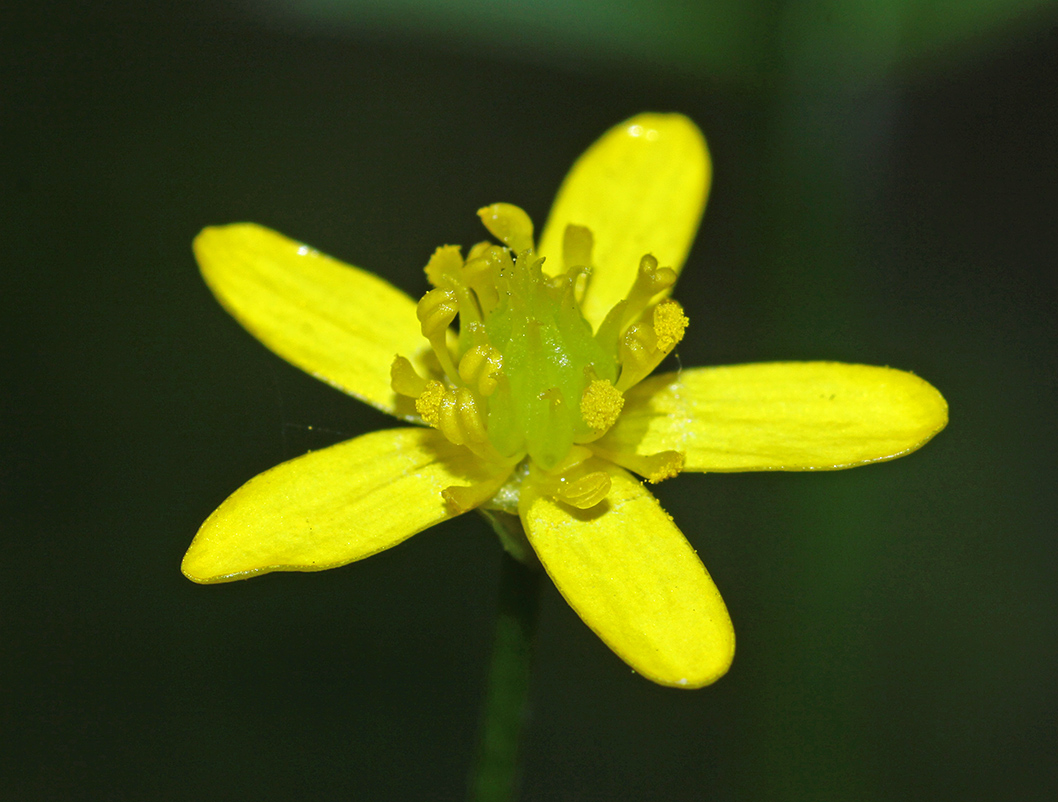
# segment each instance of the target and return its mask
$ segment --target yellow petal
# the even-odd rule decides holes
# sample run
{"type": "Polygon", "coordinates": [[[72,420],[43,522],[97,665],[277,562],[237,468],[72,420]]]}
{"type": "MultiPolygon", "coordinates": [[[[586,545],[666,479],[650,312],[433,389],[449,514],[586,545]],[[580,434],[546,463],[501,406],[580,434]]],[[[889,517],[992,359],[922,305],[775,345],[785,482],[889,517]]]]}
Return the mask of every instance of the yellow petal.
{"type": "Polygon", "coordinates": [[[633,284],[642,255],[652,253],[661,266],[680,271],[700,223],[711,179],[711,165],[704,137],[692,121],[678,114],[641,114],[609,130],[577,160],[558,192],[540,242],[540,254],[546,257],[545,269],[553,275],[562,270],[563,241],[567,224],[589,227],[594,237],[593,273],[582,305],[586,318],[597,327],[613,305],[625,297],[633,284]]]}
{"type": "Polygon", "coordinates": [[[182,569],[187,578],[203,583],[224,582],[278,570],[305,571],[324,570],[356,561],[396,545],[410,536],[457,514],[442,498],[442,491],[450,485],[464,486],[494,479],[492,471],[465,449],[451,444],[439,432],[429,429],[407,428],[379,431],[285,462],[249,481],[226,500],[203,524],[184,558],[182,569]]]}
{"type": "Polygon", "coordinates": [[[632,668],[658,684],[694,688],[712,683],[726,672],[734,655],[734,632],[723,599],[691,546],[653,496],[626,471],[597,459],[589,470],[608,470],[612,481],[608,498],[591,511],[576,510],[539,493],[528,480],[523,485],[519,510],[529,541],[561,594],[591,629],[632,668]]]}
{"type": "MultiPolygon", "coordinates": [[[[397,398],[390,386],[390,368],[397,353],[409,357],[420,370],[422,366],[415,358],[425,345],[416,316],[416,301],[374,275],[331,258],[255,223],[205,228],[194,241],[194,250],[205,280],[224,307],[257,338],[283,358],[320,379],[390,414],[398,414],[397,398]]],[[[409,416],[406,404],[401,409],[402,417],[409,416]]]]}
{"type": "Polygon", "coordinates": [[[913,374],[889,368],[829,362],[791,362],[690,369],[649,378],[626,393],[623,415],[598,446],[612,451],[647,454],[674,449],[686,455],[685,471],[805,470],[839,469],[900,457],[921,447],[947,424],[947,403],[936,389],[913,374]]]}

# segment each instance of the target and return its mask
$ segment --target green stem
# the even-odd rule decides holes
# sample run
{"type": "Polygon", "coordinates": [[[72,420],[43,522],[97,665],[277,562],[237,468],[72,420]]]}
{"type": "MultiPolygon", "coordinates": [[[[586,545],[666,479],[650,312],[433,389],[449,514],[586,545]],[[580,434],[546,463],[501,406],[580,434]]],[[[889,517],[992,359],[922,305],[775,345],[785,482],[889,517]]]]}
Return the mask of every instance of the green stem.
{"type": "Polygon", "coordinates": [[[520,738],[524,727],[532,659],[532,642],[537,620],[542,573],[539,569],[525,566],[504,551],[498,599],[498,609],[491,662],[489,669],[479,745],[470,787],[470,799],[474,802],[505,802],[514,798],[520,738]]]}

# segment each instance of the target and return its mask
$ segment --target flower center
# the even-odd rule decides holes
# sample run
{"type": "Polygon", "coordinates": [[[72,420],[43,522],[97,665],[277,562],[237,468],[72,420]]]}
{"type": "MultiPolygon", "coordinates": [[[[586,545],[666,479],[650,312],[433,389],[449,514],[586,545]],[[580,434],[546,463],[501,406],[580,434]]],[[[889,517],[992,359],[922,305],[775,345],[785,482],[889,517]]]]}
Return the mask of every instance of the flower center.
{"type": "MultiPolygon", "coordinates": [[[[422,378],[405,357],[399,355],[392,365],[392,389],[415,400],[417,412],[455,444],[464,445],[484,460],[513,467],[527,456],[535,468],[552,479],[555,495],[578,507],[590,507],[602,500],[610,488],[606,473],[586,473],[579,467],[592,452],[586,446],[601,437],[616,422],[624,403],[623,393],[648,375],[682,338],[687,320],[676,301],[656,299],[675,282],[676,274],[648,255],[642,258],[632,290],[614,307],[594,333],[578,303],[591,279],[592,233],[586,228],[570,225],[564,234],[563,272],[551,278],[542,271],[543,259],[535,255],[532,223],[524,211],[510,204],[494,204],[477,212],[485,226],[504,246],[484,242],[472,247],[464,260],[457,246],[438,247],[424,270],[433,288],[420,300],[417,311],[423,333],[437,360],[436,377],[422,378]],[[459,315],[458,336],[449,328],[459,315]]],[[[655,480],[679,471],[667,456],[646,475],[655,480]]]]}

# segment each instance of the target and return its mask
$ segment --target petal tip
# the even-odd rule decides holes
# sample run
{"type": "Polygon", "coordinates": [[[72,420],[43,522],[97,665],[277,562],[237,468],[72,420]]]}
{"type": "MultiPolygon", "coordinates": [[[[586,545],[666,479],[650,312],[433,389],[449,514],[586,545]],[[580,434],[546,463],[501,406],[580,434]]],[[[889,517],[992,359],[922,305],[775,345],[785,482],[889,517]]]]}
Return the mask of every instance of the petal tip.
{"type": "Polygon", "coordinates": [[[698,655],[694,661],[686,665],[676,664],[666,668],[663,673],[653,676],[643,674],[657,684],[678,689],[691,690],[699,689],[713,684],[726,675],[732,665],[735,654],[735,634],[729,619],[720,626],[725,632],[717,634],[712,640],[712,647],[706,655],[698,655]]]}
{"type": "Polygon", "coordinates": [[[237,237],[244,237],[256,232],[266,232],[270,230],[254,223],[242,222],[226,224],[206,226],[195,236],[192,243],[193,251],[197,258],[207,255],[219,246],[224,246],[237,237]]]}
{"type": "Polygon", "coordinates": [[[216,566],[208,566],[208,560],[203,559],[197,552],[196,554],[193,544],[181,562],[181,573],[189,580],[197,584],[204,585],[220,584],[248,578],[267,573],[275,569],[271,567],[227,572],[218,571],[216,566]]]}
{"type": "Polygon", "coordinates": [[[181,572],[187,579],[198,584],[213,584],[223,580],[214,571],[210,571],[204,563],[199,549],[192,543],[184,557],[181,564],[181,572]]]}

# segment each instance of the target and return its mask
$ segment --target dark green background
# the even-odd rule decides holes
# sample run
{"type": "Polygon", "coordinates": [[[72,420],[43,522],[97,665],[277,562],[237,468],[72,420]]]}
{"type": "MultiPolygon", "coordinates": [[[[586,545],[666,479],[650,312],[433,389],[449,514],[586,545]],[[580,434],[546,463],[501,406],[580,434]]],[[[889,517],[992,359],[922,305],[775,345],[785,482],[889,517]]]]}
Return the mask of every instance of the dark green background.
{"type": "Polygon", "coordinates": [[[224,313],[200,280],[188,246],[202,225],[252,219],[382,275],[414,295],[425,289],[420,269],[436,244],[482,239],[473,210],[498,199],[521,204],[541,223],[567,166],[602,130],[640,110],[679,110],[699,122],[712,146],[716,177],[707,217],[677,292],[692,322],[678,355],[686,366],[797,358],[888,364],[922,374],[948,397],[952,424],[926,449],[904,460],[845,473],[680,476],[656,491],[704,559],[732,610],[740,645],[731,673],[710,689],[679,693],[632,676],[547,585],[522,776],[526,800],[1050,800],[1058,788],[1058,616],[1055,463],[1058,26],[1044,13],[931,56],[918,39],[914,56],[882,69],[846,71],[798,51],[799,35],[776,24],[778,3],[761,3],[753,71],[723,70],[685,55],[693,36],[675,26],[676,57],[578,51],[575,32],[552,50],[510,46],[510,29],[492,43],[336,22],[313,27],[237,5],[126,3],[10,5],[0,10],[0,555],[0,799],[461,799],[474,741],[500,557],[496,539],[476,516],[451,522],[359,564],[317,575],[281,575],[216,587],[197,587],[178,574],[179,559],[201,521],[239,484],[281,460],[393,422],[272,357],[224,313]]]}

